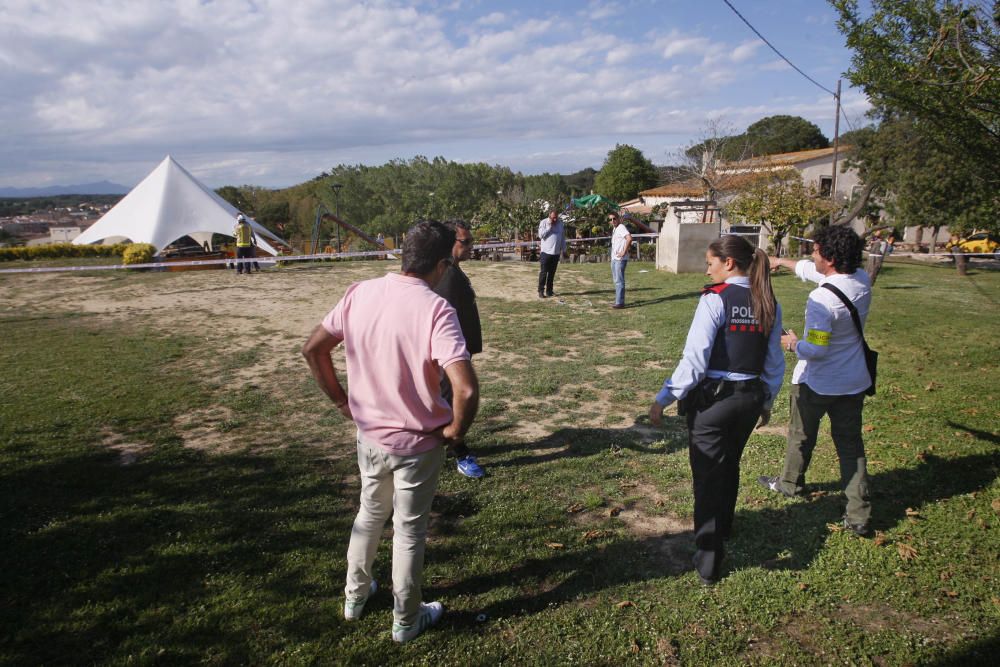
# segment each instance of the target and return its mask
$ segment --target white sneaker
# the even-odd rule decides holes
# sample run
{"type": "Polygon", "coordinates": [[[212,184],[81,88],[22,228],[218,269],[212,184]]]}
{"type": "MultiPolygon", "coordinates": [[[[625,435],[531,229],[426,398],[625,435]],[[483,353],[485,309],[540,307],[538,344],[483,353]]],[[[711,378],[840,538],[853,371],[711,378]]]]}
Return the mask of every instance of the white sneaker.
{"type": "Polygon", "coordinates": [[[412,625],[408,626],[404,626],[398,623],[393,623],[392,630],[392,639],[398,643],[405,643],[417,637],[425,630],[439,621],[443,614],[444,608],[440,602],[435,601],[427,604],[421,602],[421,607],[419,615],[416,622],[412,625]]]}
{"type": "Polygon", "coordinates": [[[344,618],[349,621],[354,621],[360,619],[365,605],[370,596],[377,591],[377,582],[373,579],[370,585],[368,597],[358,600],[346,599],[344,607],[344,618]]]}

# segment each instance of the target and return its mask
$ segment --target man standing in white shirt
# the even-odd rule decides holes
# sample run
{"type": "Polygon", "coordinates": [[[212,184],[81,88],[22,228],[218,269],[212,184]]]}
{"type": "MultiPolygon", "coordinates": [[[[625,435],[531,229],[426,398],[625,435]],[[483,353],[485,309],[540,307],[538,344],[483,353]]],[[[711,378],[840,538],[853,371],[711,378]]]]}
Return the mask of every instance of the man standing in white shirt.
{"type": "Polygon", "coordinates": [[[625,282],[625,271],[628,261],[628,255],[632,240],[631,235],[626,226],[622,224],[617,212],[611,212],[609,216],[609,221],[613,228],[611,244],[611,264],[612,276],[615,287],[615,301],[612,309],[624,309],[625,282]]]}
{"type": "Polygon", "coordinates": [[[873,381],[868,372],[861,338],[849,311],[836,294],[822,286],[828,284],[839,289],[855,307],[863,326],[871,304],[871,284],[866,272],[861,268],[863,241],[852,229],[843,225],[821,228],[813,237],[812,261],[771,258],[771,268],[786,267],[794,270],[799,278],[820,284],[809,295],[806,307],[804,339],[800,340],[791,329],[781,340],[784,349],[796,353],[799,360],[793,372],[790,402],[790,419],[784,469],[779,477],[759,477],[759,482],[770,490],[790,497],[799,496],[804,492],[805,474],[815,448],[819,423],[825,414],[829,415],[832,435],[840,463],[842,487],[847,498],[844,527],[863,537],[870,534],[869,482],[862,433],[863,396],[873,381]]]}
{"type": "Polygon", "coordinates": [[[555,273],[561,256],[566,247],[564,226],[556,210],[552,208],[546,218],[540,221],[538,231],[538,236],[540,240],[540,270],[538,280],[538,298],[544,298],[554,296],[553,286],[555,273]]]}

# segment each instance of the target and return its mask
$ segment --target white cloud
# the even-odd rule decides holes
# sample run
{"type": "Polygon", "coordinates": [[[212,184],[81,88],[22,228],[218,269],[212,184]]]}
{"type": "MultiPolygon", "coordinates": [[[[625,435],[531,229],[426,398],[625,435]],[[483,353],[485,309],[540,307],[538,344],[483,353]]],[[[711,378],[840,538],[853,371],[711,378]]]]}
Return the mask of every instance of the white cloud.
{"type": "MultiPolygon", "coordinates": [[[[752,77],[759,42],[711,39],[694,28],[656,29],[657,16],[643,3],[592,2],[585,11],[602,18],[599,26],[548,10],[474,3],[330,0],[175,0],[94,0],[84,3],[66,0],[5,0],[0,12],[0,123],[0,185],[41,183],[53,169],[69,170],[88,163],[95,176],[115,178],[113,169],[135,170],[138,178],[170,151],[196,172],[230,182],[258,178],[265,184],[297,182],[342,161],[370,161],[421,152],[459,158],[468,142],[477,142],[484,156],[497,153],[487,143],[610,141],[608,145],[582,152],[603,156],[609,148],[633,135],[668,134],[697,130],[717,96],[734,94],[727,88],[752,77]],[[640,25],[647,36],[630,35],[622,26],[640,25]]],[[[541,164],[523,154],[511,165],[541,164]]],[[[562,144],[544,155],[570,155],[562,144]]]]}
{"type": "Polygon", "coordinates": [[[493,12],[479,18],[474,23],[479,26],[495,26],[506,22],[507,18],[505,14],[501,12],[493,12]]]}

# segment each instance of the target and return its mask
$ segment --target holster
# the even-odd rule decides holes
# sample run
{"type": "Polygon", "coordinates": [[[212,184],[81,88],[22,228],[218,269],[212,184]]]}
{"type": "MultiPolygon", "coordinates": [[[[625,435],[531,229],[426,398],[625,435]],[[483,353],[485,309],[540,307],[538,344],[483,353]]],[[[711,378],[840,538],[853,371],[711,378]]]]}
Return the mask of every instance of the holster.
{"type": "Polygon", "coordinates": [[[710,379],[706,378],[693,389],[682,399],[678,403],[678,415],[683,416],[705,410],[719,400],[732,393],[732,389],[723,379],[710,379]]]}

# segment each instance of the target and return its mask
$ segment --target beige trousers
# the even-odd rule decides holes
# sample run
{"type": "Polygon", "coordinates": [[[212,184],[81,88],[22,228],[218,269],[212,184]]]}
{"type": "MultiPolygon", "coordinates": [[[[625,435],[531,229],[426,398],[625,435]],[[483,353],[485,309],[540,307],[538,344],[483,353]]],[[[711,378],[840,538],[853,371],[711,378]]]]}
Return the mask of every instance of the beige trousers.
{"type": "Polygon", "coordinates": [[[389,454],[376,445],[363,441],[359,433],[357,444],[359,469],[361,480],[361,506],[354,522],[347,555],[348,564],[345,593],[348,599],[361,600],[368,595],[377,548],[385,523],[391,514],[393,518],[392,586],[394,601],[394,622],[409,626],[417,620],[422,599],[421,588],[426,536],[431,507],[444,457],[443,446],[414,456],[397,456],[389,454]]]}

